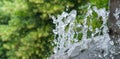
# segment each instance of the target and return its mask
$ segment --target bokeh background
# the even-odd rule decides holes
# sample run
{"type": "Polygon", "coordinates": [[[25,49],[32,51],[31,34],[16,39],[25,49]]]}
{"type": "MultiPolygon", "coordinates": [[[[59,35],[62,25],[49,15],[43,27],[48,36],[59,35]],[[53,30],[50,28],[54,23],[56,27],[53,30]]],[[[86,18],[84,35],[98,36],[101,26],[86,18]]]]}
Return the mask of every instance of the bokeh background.
{"type": "MultiPolygon", "coordinates": [[[[64,11],[69,12],[74,9],[77,10],[77,18],[76,18],[78,23],[83,23],[82,19],[83,20],[85,15],[87,11],[87,9],[91,4],[91,9],[92,7],[92,6],[96,6],[98,8],[106,8],[107,11],[108,9],[108,0],[0,0],[0,59],[47,59],[52,53],[53,55],[53,51],[54,45],[55,45],[53,41],[54,37],[54,35],[52,31],[55,27],[53,23],[52,22],[51,16],[53,15],[56,16],[64,11]]],[[[96,13],[94,13],[92,18],[93,20],[94,21],[90,24],[88,22],[88,25],[91,25],[94,27],[92,28],[100,27],[102,23],[101,20],[96,20],[96,13]]],[[[88,32],[88,37],[90,34],[90,32],[88,32]]],[[[80,39],[82,34],[80,34],[80,39]]]]}

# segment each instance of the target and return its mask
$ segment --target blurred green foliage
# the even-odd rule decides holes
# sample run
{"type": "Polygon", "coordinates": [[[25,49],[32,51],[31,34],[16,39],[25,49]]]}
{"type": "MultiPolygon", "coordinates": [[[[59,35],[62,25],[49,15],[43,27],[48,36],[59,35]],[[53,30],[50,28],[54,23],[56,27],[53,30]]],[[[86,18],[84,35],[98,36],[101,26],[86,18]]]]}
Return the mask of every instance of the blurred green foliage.
{"type": "MultiPolygon", "coordinates": [[[[84,18],[86,11],[87,13],[87,7],[90,5],[87,3],[91,3],[94,6],[98,6],[99,8],[106,7],[107,9],[108,0],[89,0],[91,1],[85,0],[0,0],[0,59],[45,59],[48,57],[49,57],[53,50],[54,45],[53,44],[53,35],[52,30],[54,29],[54,25],[52,22],[52,18],[51,20],[50,15],[57,15],[63,12],[63,11],[67,11],[68,12],[72,10],[73,9],[77,10],[78,15],[76,19],[77,19],[78,22],[82,22],[83,17],[84,18]],[[66,10],[67,9],[69,10],[66,10]]],[[[99,26],[99,24],[93,24],[94,28],[95,27],[99,26]]],[[[98,23],[95,19],[94,22],[92,23],[98,23]]],[[[96,18],[92,18],[94,19],[96,18]]],[[[81,38],[81,35],[80,36],[81,38]]]]}

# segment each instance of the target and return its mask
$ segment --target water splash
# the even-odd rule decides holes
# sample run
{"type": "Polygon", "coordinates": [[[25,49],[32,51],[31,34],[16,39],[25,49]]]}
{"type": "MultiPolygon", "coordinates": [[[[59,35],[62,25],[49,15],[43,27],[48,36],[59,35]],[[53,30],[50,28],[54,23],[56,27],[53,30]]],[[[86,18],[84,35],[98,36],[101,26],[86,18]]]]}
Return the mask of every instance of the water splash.
{"type": "Polygon", "coordinates": [[[55,35],[55,41],[54,41],[57,46],[55,48],[55,53],[56,53],[60,52],[58,53],[63,52],[72,45],[71,42],[72,41],[77,41],[76,37],[75,39],[74,37],[75,33],[74,29],[75,25],[74,21],[76,16],[76,11],[74,10],[72,10],[69,14],[65,12],[63,12],[60,16],[59,14],[57,19],[54,18],[56,17],[51,17],[53,18],[53,22],[56,26],[56,27],[53,31],[55,35]]]}
{"type": "Polygon", "coordinates": [[[119,18],[120,12],[120,8],[116,8],[114,13],[113,14],[113,15],[116,19],[116,24],[120,29],[120,22],[119,18]]]}
{"type": "MultiPolygon", "coordinates": [[[[64,58],[62,59],[72,58],[79,58],[77,57],[75,56],[82,56],[78,59],[88,59],[92,58],[91,59],[95,57],[104,59],[108,59],[113,58],[111,59],[115,58],[112,56],[117,53],[117,54],[119,53],[115,52],[114,42],[110,40],[110,38],[108,32],[107,22],[108,16],[108,12],[104,9],[106,8],[98,9],[95,7],[91,8],[91,6],[88,7],[88,12],[87,12],[85,17],[83,21],[84,21],[83,25],[79,24],[80,23],[75,23],[77,12],[76,10],[72,10],[70,13],[64,12],[56,18],[54,16],[52,17],[53,21],[53,23],[54,23],[56,27],[53,31],[53,32],[55,35],[54,41],[56,45],[56,47],[54,49],[55,54],[54,55],[54,59],[59,59],[64,58]],[[96,28],[94,32],[92,27],[93,26],[88,26],[87,23],[88,17],[91,17],[93,13],[94,10],[97,14],[99,19],[101,16],[102,18],[102,22],[103,22],[100,28],[96,28]],[[92,33],[90,38],[87,38],[87,32],[88,30],[93,31],[93,33],[92,33]],[[82,38],[80,42],[78,40],[78,34],[79,34],[82,33],[82,38]],[[75,27],[76,28],[82,29],[80,30],[82,31],[76,31],[75,27]],[[99,34],[96,36],[97,33],[102,33],[100,32],[104,33],[102,34],[103,35],[99,34]],[[81,57],[84,55],[89,55],[86,57],[81,57]]],[[[92,19],[90,19],[91,21],[92,23],[92,19]]]]}
{"type": "Polygon", "coordinates": [[[117,20],[118,20],[120,12],[120,8],[116,8],[115,13],[113,13],[113,14],[116,19],[117,20]]]}

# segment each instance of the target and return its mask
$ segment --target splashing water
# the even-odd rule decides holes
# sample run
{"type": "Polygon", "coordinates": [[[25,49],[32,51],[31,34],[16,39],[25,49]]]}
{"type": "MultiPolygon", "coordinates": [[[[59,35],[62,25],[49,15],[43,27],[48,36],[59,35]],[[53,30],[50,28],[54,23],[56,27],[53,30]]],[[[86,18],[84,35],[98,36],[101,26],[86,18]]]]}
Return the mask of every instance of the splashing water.
{"type": "MultiPolygon", "coordinates": [[[[82,24],[76,23],[75,21],[77,13],[77,11],[76,10],[72,10],[70,13],[64,12],[56,18],[54,16],[52,17],[53,21],[53,23],[54,23],[56,27],[53,31],[53,32],[55,36],[54,41],[56,45],[56,47],[54,49],[55,54],[54,55],[54,59],[59,59],[63,58],[60,56],[69,56],[71,58],[79,58],[75,56],[80,56],[79,59],[90,59],[90,57],[94,59],[94,57],[98,57],[100,59],[100,58],[103,59],[114,59],[113,55],[116,54],[117,54],[120,52],[116,53],[115,51],[114,42],[110,40],[108,32],[107,22],[108,16],[108,12],[104,9],[106,8],[98,9],[95,7],[92,8],[88,7],[88,11],[83,21],[85,22],[82,24]],[[102,26],[100,28],[96,28],[94,32],[93,29],[92,26],[88,26],[87,23],[88,17],[92,16],[93,11],[95,11],[99,17],[97,18],[102,17],[102,22],[103,20],[102,26]],[[91,38],[87,38],[87,32],[88,30],[93,31],[92,35],[91,33],[91,38]],[[82,38],[80,42],[78,40],[78,36],[81,32],[83,34],[82,37],[82,38]],[[80,31],[78,31],[74,28],[78,28],[82,30],[80,31]],[[88,55],[88,58],[83,56],[84,55],[88,55]],[[101,35],[100,33],[102,32],[103,34],[101,35]],[[98,34],[97,36],[95,35],[98,34]]],[[[68,59],[64,57],[63,59],[68,59]]],[[[91,21],[92,23],[92,19],[90,19],[91,21]]]]}
{"type": "Polygon", "coordinates": [[[69,46],[71,46],[71,43],[70,42],[71,40],[77,41],[77,39],[74,38],[75,33],[73,29],[74,29],[75,26],[75,24],[74,24],[74,20],[76,16],[76,11],[74,10],[70,12],[69,14],[65,12],[62,13],[63,14],[58,16],[58,19],[53,18],[55,20],[52,22],[56,24],[56,29],[52,31],[54,32],[55,36],[56,39],[55,39],[55,42],[57,45],[55,49],[55,52],[64,52],[64,47],[65,49],[68,48],[69,46]],[[66,28],[67,28],[68,25],[68,31],[65,31],[66,28]],[[58,37],[57,36],[58,36],[58,37]],[[56,37],[57,37],[57,38],[56,37]]]}

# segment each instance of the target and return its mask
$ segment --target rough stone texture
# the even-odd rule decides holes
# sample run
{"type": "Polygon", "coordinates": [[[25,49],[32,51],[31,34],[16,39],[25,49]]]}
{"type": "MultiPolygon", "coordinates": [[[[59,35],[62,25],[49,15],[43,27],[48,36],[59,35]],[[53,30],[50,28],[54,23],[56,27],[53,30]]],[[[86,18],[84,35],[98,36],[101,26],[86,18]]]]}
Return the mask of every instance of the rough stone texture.
{"type": "MultiPolygon", "coordinates": [[[[119,47],[120,42],[118,42],[118,38],[120,38],[120,29],[118,25],[115,24],[117,23],[115,22],[120,21],[120,14],[118,14],[118,18],[115,17],[114,14],[116,10],[116,9],[120,9],[120,0],[110,0],[110,12],[108,22],[109,29],[110,31],[109,30],[110,37],[114,42],[115,44],[114,45],[116,46],[116,50],[115,48],[116,52],[118,52],[120,51],[120,50],[118,51],[117,51],[117,47],[119,47]]],[[[120,54],[116,55],[114,55],[115,58],[113,59],[120,59],[120,54]]]]}
{"type": "Polygon", "coordinates": [[[109,32],[111,39],[113,39],[115,42],[119,37],[120,39],[120,29],[118,25],[115,23],[118,21],[120,21],[120,14],[116,15],[119,17],[117,19],[114,14],[115,14],[117,8],[119,11],[120,7],[120,0],[110,0],[110,11],[108,23],[109,28],[110,32],[109,32]]]}

